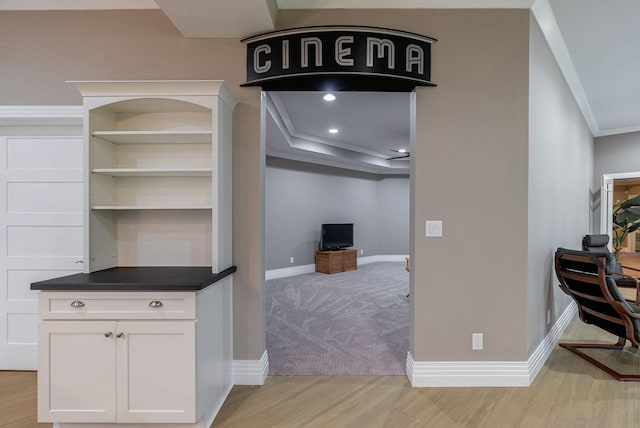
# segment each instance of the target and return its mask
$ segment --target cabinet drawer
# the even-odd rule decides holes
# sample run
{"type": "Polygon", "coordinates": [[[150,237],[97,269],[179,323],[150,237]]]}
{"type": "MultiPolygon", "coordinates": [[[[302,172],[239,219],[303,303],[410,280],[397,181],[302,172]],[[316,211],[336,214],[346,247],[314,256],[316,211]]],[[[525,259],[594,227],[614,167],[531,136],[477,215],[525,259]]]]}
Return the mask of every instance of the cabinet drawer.
{"type": "Polygon", "coordinates": [[[41,292],[39,299],[39,314],[41,319],[195,319],[196,310],[195,308],[195,292],[163,292],[159,293],[150,292],[41,292]]]}

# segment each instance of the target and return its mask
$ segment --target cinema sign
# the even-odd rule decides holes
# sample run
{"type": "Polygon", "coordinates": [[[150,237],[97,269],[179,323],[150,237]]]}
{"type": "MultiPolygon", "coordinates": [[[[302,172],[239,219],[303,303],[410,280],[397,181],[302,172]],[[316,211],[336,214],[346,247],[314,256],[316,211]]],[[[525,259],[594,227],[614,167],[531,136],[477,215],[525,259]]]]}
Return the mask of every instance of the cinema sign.
{"type": "Polygon", "coordinates": [[[327,26],[298,28],[261,34],[243,40],[247,45],[247,82],[241,86],[261,86],[266,90],[364,90],[387,91],[410,91],[416,86],[433,86],[430,77],[430,48],[435,39],[421,35],[388,29],[354,26],[327,26]]]}

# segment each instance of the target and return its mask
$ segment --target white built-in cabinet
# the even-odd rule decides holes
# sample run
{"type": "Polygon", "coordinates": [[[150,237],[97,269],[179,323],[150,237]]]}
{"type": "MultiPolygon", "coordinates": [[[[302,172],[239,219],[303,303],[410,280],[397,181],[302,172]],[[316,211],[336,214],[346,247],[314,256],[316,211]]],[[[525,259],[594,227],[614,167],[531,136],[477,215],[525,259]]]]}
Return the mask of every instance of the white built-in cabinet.
{"type": "MultiPolygon", "coordinates": [[[[222,81],[123,81],[117,82],[72,82],[83,95],[85,153],[84,274],[113,268],[148,267],[210,267],[213,274],[232,266],[231,217],[231,124],[235,100],[222,81]]],[[[72,291],[65,290],[41,291],[39,298],[38,413],[40,422],[55,422],[60,427],[102,427],[105,422],[147,427],[168,423],[179,423],[181,427],[208,427],[231,388],[232,340],[232,275],[206,287],[195,291],[109,291],[109,287],[72,291]]]]}
{"type": "Polygon", "coordinates": [[[85,135],[87,153],[85,169],[85,195],[88,205],[85,215],[85,273],[117,266],[210,266],[215,273],[231,265],[231,135],[232,113],[235,102],[232,94],[221,81],[135,81],[131,82],[72,82],[83,95],[85,115],[85,135]]]}
{"type": "Polygon", "coordinates": [[[148,428],[159,425],[166,428],[175,422],[181,428],[208,428],[232,387],[231,368],[232,359],[231,298],[232,277],[228,276],[217,283],[196,292],[170,292],[40,291],[39,305],[38,418],[40,422],[55,422],[59,428],[103,428],[105,423],[148,428]]]}
{"type": "Polygon", "coordinates": [[[42,320],[39,331],[40,365],[43,369],[39,377],[39,420],[51,422],[158,423],[193,423],[197,421],[196,412],[196,310],[194,293],[122,293],[118,295],[101,292],[70,293],[66,292],[41,292],[40,315],[42,320]],[[150,301],[161,302],[157,310],[150,310],[150,301]]]}

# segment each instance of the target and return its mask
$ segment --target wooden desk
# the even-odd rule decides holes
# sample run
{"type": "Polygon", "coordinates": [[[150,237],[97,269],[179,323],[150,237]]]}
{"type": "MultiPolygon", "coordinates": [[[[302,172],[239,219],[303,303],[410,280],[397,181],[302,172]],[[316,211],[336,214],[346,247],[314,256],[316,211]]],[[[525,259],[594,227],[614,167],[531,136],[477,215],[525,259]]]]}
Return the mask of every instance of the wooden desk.
{"type": "Polygon", "coordinates": [[[315,256],[316,272],[330,274],[348,271],[357,269],[357,249],[344,249],[346,250],[324,251],[317,251],[315,256]]]}

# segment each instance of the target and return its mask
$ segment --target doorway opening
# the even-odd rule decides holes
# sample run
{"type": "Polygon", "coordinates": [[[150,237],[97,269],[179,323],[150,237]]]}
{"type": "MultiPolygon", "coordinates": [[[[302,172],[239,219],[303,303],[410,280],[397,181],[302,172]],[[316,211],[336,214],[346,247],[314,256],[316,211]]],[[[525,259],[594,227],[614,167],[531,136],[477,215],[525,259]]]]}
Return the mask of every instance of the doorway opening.
{"type": "Polygon", "coordinates": [[[265,287],[266,343],[272,375],[405,375],[406,359],[409,348],[409,275],[405,268],[410,251],[410,187],[414,133],[415,94],[386,92],[336,92],[282,92],[270,91],[262,95],[262,137],[265,144],[265,254],[266,276],[265,287]],[[353,247],[357,255],[357,269],[333,274],[317,273],[315,261],[321,238],[322,224],[353,224],[353,247]]]}
{"type": "MultiPolygon", "coordinates": [[[[640,230],[635,230],[631,228],[629,233],[623,235],[614,217],[622,211],[621,203],[640,197],[640,172],[631,172],[629,173],[605,174],[602,179],[601,200],[601,233],[607,234],[611,237],[610,244],[610,250],[615,251],[617,246],[618,259],[625,272],[636,277],[640,274],[640,230]]],[[[631,207],[631,214],[633,215],[635,208],[631,207]]]]}

